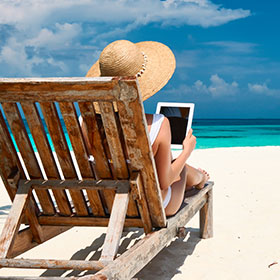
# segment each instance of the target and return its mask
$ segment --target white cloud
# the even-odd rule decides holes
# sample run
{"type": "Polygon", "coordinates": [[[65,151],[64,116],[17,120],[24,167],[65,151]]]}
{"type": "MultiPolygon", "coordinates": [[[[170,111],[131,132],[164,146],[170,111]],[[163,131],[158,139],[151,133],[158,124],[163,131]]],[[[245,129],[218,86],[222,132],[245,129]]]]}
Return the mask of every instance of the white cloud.
{"type": "Polygon", "coordinates": [[[207,92],[209,91],[206,85],[205,84],[204,85],[202,81],[198,80],[194,83],[193,88],[198,92],[205,93],[209,93],[207,92]]]}
{"type": "Polygon", "coordinates": [[[248,83],[248,87],[249,91],[255,93],[260,94],[271,95],[276,96],[276,95],[280,97],[280,90],[274,89],[269,89],[266,83],[260,84],[254,84],[248,83]]]}
{"type": "Polygon", "coordinates": [[[231,84],[227,82],[216,74],[215,74],[210,77],[210,83],[208,86],[201,81],[202,80],[197,80],[192,86],[192,91],[196,92],[197,93],[208,94],[215,98],[227,96],[232,96],[238,93],[239,91],[239,87],[238,83],[234,80],[231,84]]]}
{"type": "Polygon", "coordinates": [[[175,94],[181,93],[182,95],[186,94],[195,96],[198,95],[206,95],[211,96],[214,98],[220,98],[234,96],[240,92],[239,84],[235,81],[231,82],[227,82],[216,74],[213,75],[211,75],[210,80],[209,78],[210,82],[208,85],[204,83],[200,80],[198,80],[191,85],[182,84],[177,88],[172,88],[165,90],[170,94],[175,94]]]}
{"type": "Polygon", "coordinates": [[[205,43],[205,45],[216,46],[221,48],[225,51],[229,53],[245,53],[243,54],[251,53],[255,50],[253,49],[258,45],[251,43],[245,42],[227,41],[212,41],[214,42],[209,42],[205,43]]]}
{"type": "MultiPolygon", "coordinates": [[[[101,49],[109,41],[119,36],[123,36],[134,29],[150,23],[158,23],[162,25],[194,25],[205,27],[217,26],[231,21],[250,16],[250,11],[241,9],[226,9],[207,0],[169,0],[165,1],[145,0],[94,0],[58,0],[24,0],[1,0],[0,5],[0,27],[4,25],[11,27],[5,35],[0,52],[0,61],[1,69],[10,69],[11,76],[13,73],[12,68],[18,60],[22,65],[26,65],[25,71],[17,71],[15,75],[37,75],[43,74],[38,66],[36,72],[33,68],[40,63],[44,65],[54,65],[50,61],[56,61],[56,65],[62,71],[69,71],[64,75],[68,75],[73,67],[77,73],[86,66],[79,66],[85,63],[86,59],[90,59],[89,51],[93,53],[101,49]]],[[[8,71],[0,70],[0,75],[5,75],[8,71]]]]}
{"type": "MultiPolygon", "coordinates": [[[[228,82],[223,79],[216,74],[215,74],[210,77],[210,82],[208,86],[200,80],[198,80],[191,86],[186,86],[184,89],[185,92],[199,94],[205,94],[210,95],[215,98],[218,98],[228,96],[235,96],[241,92],[239,85],[236,81],[228,82]]],[[[280,97],[280,89],[272,89],[268,87],[266,83],[260,84],[256,84],[248,83],[248,87],[247,89],[250,92],[261,95],[265,95],[269,96],[280,97]]],[[[246,89],[247,88],[242,88],[242,92],[246,92],[246,89]]]]}
{"type": "Polygon", "coordinates": [[[44,22],[50,24],[52,20],[62,20],[66,21],[72,19],[72,21],[79,21],[109,23],[131,22],[143,20],[145,24],[149,22],[157,22],[168,21],[168,24],[184,24],[199,25],[205,27],[220,25],[233,20],[250,16],[250,11],[241,9],[226,9],[207,0],[177,0],[169,1],[140,0],[136,1],[132,0],[97,0],[93,1],[87,0],[82,0],[78,1],[72,0],[59,0],[61,1],[51,0],[47,1],[41,0],[26,0],[24,1],[10,0],[0,2],[0,23],[33,26],[44,22]]]}
{"type": "Polygon", "coordinates": [[[71,45],[71,41],[77,37],[82,31],[81,27],[80,25],[75,23],[71,24],[67,23],[63,24],[56,23],[55,26],[55,32],[46,28],[44,28],[39,32],[37,36],[32,38],[33,39],[26,40],[25,44],[28,46],[41,47],[45,47],[49,49],[58,49],[67,48],[71,45]]]}
{"type": "Polygon", "coordinates": [[[237,93],[238,91],[238,83],[236,82],[228,83],[217,75],[217,74],[213,75],[212,75],[210,79],[211,83],[209,87],[208,88],[209,92],[215,97],[227,95],[233,95],[237,93]]]}
{"type": "Polygon", "coordinates": [[[6,68],[2,68],[2,65],[0,68],[5,69],[6,72],[8,67],[10,69],[16,73],[25,73],[25,77],[26,76],[32,75],[32,65],[35,65],[40,63],[43,62],[43,59],[38,57],[39,56],[35,56],[30,59],[28,59],[24,46],[19,42],[16,41],[15,38],[11,38],[10,40],[9,38],[7,45],[3,47],[0,53],[0,66],[1,64],[6,68]]]}

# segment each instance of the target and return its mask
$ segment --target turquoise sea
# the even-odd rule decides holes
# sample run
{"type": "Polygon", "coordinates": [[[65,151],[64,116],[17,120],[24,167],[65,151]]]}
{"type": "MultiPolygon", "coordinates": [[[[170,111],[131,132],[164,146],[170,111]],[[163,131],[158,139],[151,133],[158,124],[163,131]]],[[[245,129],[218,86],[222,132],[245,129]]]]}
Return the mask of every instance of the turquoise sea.
{"type": "MultiPolygon", "coordinates": [[[[225,147],[267,146],[280,146],[280,119],[195,119],[192,126],[193,130],[193,134],[197,137],[197,142],[196,149],[201,149],[225,147]]],[[[62,121],[62,123],[66,139],[71,150],[73,150],[65,127],[62,121]]],[[[35,151],[37,151],[33,140],[30,133],[29,134],[30,140],[35,151]]],[[[52,142],[47,132],[48,139],[53,150],[52,142]]],[[[17,146],[15,150],[18,150],[17,146]]],[[[45,127],[47,131],[46,125],[45,127]]],[[[14,138],[13,141],[15,143],[14,138]]]]}
{"type": "Polygon", "coordinates": [[[197,143],[196,148],[201,149],[209,148],[226,147],[266,146],[280,146],[280,119],[195,119],[192,126],[193,130],[193,134],[197,137],[197,143]]]}

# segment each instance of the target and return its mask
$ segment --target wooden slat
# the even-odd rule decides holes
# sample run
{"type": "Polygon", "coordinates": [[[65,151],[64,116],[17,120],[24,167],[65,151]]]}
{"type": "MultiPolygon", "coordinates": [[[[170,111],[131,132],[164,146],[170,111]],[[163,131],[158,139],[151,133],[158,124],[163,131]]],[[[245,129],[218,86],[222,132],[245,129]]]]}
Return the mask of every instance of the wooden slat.
{"type": "Polygon", "coordinates": [[[116,100],[119,96],[119,92],[113,89],[118,86],[118,78],[84,78],[40,78],[18,79],[0,78],[0,102],[21,102],[28,101],[35,102],[33,101],[42,102],[65,101],[69,102],[98,100],[103,101],[111,101],[116,100]]]}
{"type": "Polygon", "coordinates": [[[41,178],[42,176],[38,163],[34,154],[34,152],[26,131],[25,127],[17,107],[16,103],[3,103],[2,106],[16,142],[25,164],[28,172],[31,179],[34,178],[41,178]]]}
{"type": "MultiPolygon", "coordinates": [[[[73,103],[61,102],[60,104],[60,108],[69,136],[72,145],[77,161],[82,178],[95,178],[95,176],[89,161],[89,157],[82,135],[81,128],[79,124],[73,103]]],[[[97,216],[103,216],[105,215],[101,200],[98,191],[93,190],[91,191],[87,191],[87,195],[90,202],[93,214],[97,216]]]]}
{"type": "Polygon", "coordinates": [[[73,270],[77,270],[81,271],[86,270],[101,270],[105,266],[99,261],[74,260],[66,260],[44,259],[5,259],[1,260],[0,258],[0,268],[4,267],[17,268],[28,268],[32,267],[34,269],[56,269],[73,270]]]}
{"type": "Polygon", "coordinates": [[[44,129],[43,124],[36,107],[35,103],[21,103],[22,108],[28,123],[31,132],[39,154],[41,158],[46,174],[48,178],[58,178],[59,176],[58,170],[52,153],[50,145],[48,141],[47,136],[44,129]]]}
{"type": "MultiPolygon", "coordinates": [[[[26,167],[28,173],[31,179],[34,178],[42,178],[42,175],[30,141],[25,127],[16,104],[7,103],[2,104],[6,116],[20,152],[26,167]]],[[[51,208],[52,210],[52,203],[49,195],[46,190],[37,190],[36,193],[41,205],[45,209],[46,213],[52,213],[51,208]]]]}
{"type": "Polygon", "coordinates": [[[82,175],[87,178],[94,177],[88,158],[85,145],[81,136],[80,126],[79,126],[73,103],[65,102],[60,102],[59,105],[68,134],[74,151],[79,168],[82,175]]]}
{"type": "MultiPolygon", "coordinates": [[[[35,104],[21,103],[22,107],[29,124],[30,129],[34,137],[33,137],[42,161],[46,174],[48,178],[58,179],[60,178],[57,166],[54,159],[51,149],[49,141],[47,139],[46,133],[44,129],[43,124],[40,117],[35,104]]],[[[58,208],[61,214],[67,214],[71,213],[69,204],[67,201],[67,197],[65,191],[54,190],[53,193],[55,197],[58,208]]]]}
{"type": "Polygon", "coordinates": [[[110,189],[114,190],[117,188],[125,188],[129,187],[129,180],[108,180],[110,179],[101,180],[87,179],[87,178],[83,180],[74,179],[58,180],[50,179],[52,180],[45,180],[39,179],[30,181],[22,180],[30,184],[33,188],[38,189],[44,189],[48,188],[54,190],[70,189],[83,190],[81,189],[92,190],[99,190],[110,189]]]}
{"type": "MultiPolygon", "coordinates": [[[[24,162],[28,173],[31,179],[34,178],[42,178],[42,174],[36,158],[24,124],[16,103],[3,103],[2,106],[11,129],[24,162]]],[[[39,241],[41,240],[41,230],[36,217],[36,213],[39,208],[34,206],[35,200],[32,200],[30,206],[26,212],[27,217],[29,221],[35,239],[39,241]]],[[[45,190],[38,190],[36,193],[38,197],[39,201],[41,205],[50,203],[50,198],[48,192],[45,190]]]]}
{"type": "MultiPolygon", "coordinates": [[[[1,133],[0,141],[1,145],[0,147],[2,159],[0,162],[1,174],[3,181],[13,202],[15,195],[17,191],[17,183],[12,179],[15,175],[19,173],[18,179],[25,178],[25,176],[20,163],[19,162],[18,158],[9,133],[2,115],[1,115],[0,119],[1,123],[1,127],[0,131],[1,133]]],[[[26,216],[31,227],[32,237],[38,241],[42,240],[40,227],[36,218],[34,204],[34,199],[31,199],[29,205],[27,208],[26,216]]],[[[24,218],[22,220],[26,221],[24,218]]]]}
{"type": "MultiPolygon", "coordinates": [[[[114,109],[113,104],[108,102],[98,103],[101,111],[101,115],[108,145],[112,159],[113,169],[113,174],[116,178],[123,179],[128,178],[129,174],[128,169],[126,162],[125,152],[123,148],[121,140],[122,140],[122,133],[119,129],[119,126],[116,117],[114,109]]],[[[133,200],[134,199],[130,199],[128,207],[128,212],[126,213],[130,216],[138,216],[138,212],[135,204],[133,200]]]]}
{"type": "Polygon", "coordinates": [[[106,156],[102,142],[101,137],[97,123],[96,116],[93,108],[93,104],[89,102],[80,102],[79,105],[83,122],[82,129],[83,127],[85,141],[88,143],[88,149],[90,154],[93,155],[96,164],[94,167],[96,170],[98,177],[104,179],[111,178],[111,173],[106,156]]]}
{"type": "MultiPolygon", "coordinates": [[[[97,118],[92,103],[86,102],[80,102],[79,105],[80,110],[83,121],[83,125],[82,127],[84,132],[84,136],[89,147],[87,148],[90,150],[90,154],[93,155],[94,161],[94,168],[97,179],[105,179],[112,178],[111,170],[109,164],[108,158],[106,154],[105,149],[103,145],[102,138],[97,122],[97,118]]],[[[111,211],[115,195],[115,191],[111,190],[105,190],[101,192],[101,194],[106,204],[105,208],[106,207],[110,213],[111,211]]]]}
{"type": "Polygon", "coordinates": [[[112,103],[106,102],[100,102],[99,105],[100,107],[102,120],[106,135],[106,137],[110,151],[114,168],[114,172],[117,179],[124,179],[128,178],[128,171],[124,154],[121,143],[117,125],[116,123],[115,114],[112,103]]]}
{"type": "MultiPolygon", "coordinates": [[[[48,277],[40,276],[7,276],[0,276],[0,279],[9,280],[61,280],[61,277],[57,277],[53,276],[52,277],[46,276],[48,277]]],[[[75,277],[72,276],[68,277],[63,277],[63,280],[80,280],[80,277],[75,277]]]]}
{"type": "MultiPolygon", "coordinates": [[[[36,109],[35,103],[22,103],[21,105],[24,112],[25,117],[27,121],[32,135],[43,165],[45,171],[48,178],[58,178],[59,174],[52,154],[50,146],[48,142],[47,137],[44,130],[42,122],[36,109]]],[[[43,195],[47,195],[48,199],[43,201],[45,202],[41,204],[41,206],[44,214],[48,214],[50,215],[56,213],[55,208],[50,196],[47,190],[43,195]]],[[[42,203],[44,197],[41,196],[42,192],[35,191],[40,200],[42,203]]]]}
{"type": "Polygon", "coordinates": [[[129,83],[120,81],[120,86],[122,94],[120,98],[123,102],[118,102],[120,120],[125,136],[126,134],[125,141],[129,159],[130,159],[132,170],[136,171],[141,170],[141,175],[143,180],[143,184],[153,225],[156,227],[164,227],[166,223],[165,213],[161,201],[162,201],[155,165],[151,148],[148,138],[148,132],[143,106],[141,100],[138,96],[139,92],[137,89],[137,85],[134,80],[129,83]]]}
{"type": "MultiPolygon", "coordinates": [[[[73,217],[55,216],[41,216],[38,218],[41,225],[46,226],[99,226],[104,227],[108,226],[109,221],[109,217],[79,217],[71,216],[73,217]]],[[[143,227],[143,223],[141,219],[139,218],[126,218],[125,223],[125,227],[143,227]]]]}
{"type": "Polygon", "coordinates": [[[29,201],[28,200],[29,197],[31,192],[30,186],[26,185],[20,185],[18,191],[13,202],[12,207],[9,212],[9,214],[6,220],[5,224],[3,228],[2,234],[0,238],[0,258],[6,258],[13,245],[14,241],[20,225],[22,215],[29,201]]]}
{"type": "Polygon", "coordinates": [[[131,177],[131,184],[132,196],[135,196],[135,199],[137,202],[144,228],[145,233],[147,234],[152,231],[152,224],[147,202],[145,195],[144,188],[142,182],[141,175],[137,172],[133,172],[132,176],[131,177]]]}
{"type": "MultiPolygon", "coordinates": [[[[134,171],[132,171],[126,148],[125,141],[124,142],[125,135],[123,134],[123,130],[122,130],[118,114],[116,114],[116,121],[120,137],[120,139],[123,149],[124,154],[127,165],[128,171],[129,169],[130,178],[130,180],[133,172],[134,171]]],[[[129,200],[127,212],[127,216],[130,217],[139,217],[139,213],[136,202],[132,195],[132,192],[129,192],[129,200]]],[[[116,108],[116,104],[114,104],[114,108],[116,108]]]]}
{"type": "MultiPolygon", "coordinates": [[[[63,173],[65,178],[77,178],[72,160],[71,159],[69,148],[68,148],[64,133],[60,123],[58,114],[55,107],[55,103],[41,103],[41,108],[43,112],[46,123],[59,161],[63,173]]],[[[77,191],[71,190],[70,192],[73,203],[76,211],[78,215],[87,215],[88,212],[86,207],[84,198],[81,191],[77,191]]],[[[69,215],[72,213],[70,207],[67,209],[65,209],[65,212],[60,214],[69,215]]]]}
{"type": "Polygon", "coordinates": [[[18,158],[16,154],[16,151],[13,144],[4,119],[0,111],[0,159],[1,157],[0,164],[0,175],[2,178],[3,182],[10,197],[10,198],[12,202],[14,198],[17,190],[15,186],[11,185],[8,182],[8,178],[13,174],[17,174],[15,173],[20,172],[21,179],[22,178],[24,178],[24,173],[18,161],[18,158]]]}
{"type": "Polygon", "coordinates": [[[118,250],[119,244],[123,229],[126,215],[129,198],[128,193],[116,193],[114,202],[109,222],[104,243],[102,253],[100,259],[100,261],[104,262],[108,262],[113,261],[118,250]]]}

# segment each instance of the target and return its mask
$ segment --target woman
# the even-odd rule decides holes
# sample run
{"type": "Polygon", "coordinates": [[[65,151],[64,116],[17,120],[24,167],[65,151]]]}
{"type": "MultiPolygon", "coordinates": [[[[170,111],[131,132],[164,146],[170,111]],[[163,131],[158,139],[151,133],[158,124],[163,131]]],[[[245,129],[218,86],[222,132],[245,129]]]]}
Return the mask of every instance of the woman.
{"type": "MultiPolygon", "coordinates": [[[[141,42],[135,44],[129,41],[124,40],[120,40],[112,43],[105,47],[98,60],[87,73],[87,77],[108,76],[137,76],[142,97],[145,100],[160,90],[166,84],[173,74],[175,69],[175,58],[171,50],[166,46],[157,42],[141,42]]],[[[209,178],[208,173],[203,170],[193,168],[186,163],[196,145],[196,139],[191,129],[183,142],[183,148],[181,153],[176,159],[172,160],[171,147],[171,132],[168,119],[161,115],[155,115],[146,114],[147,122],[160,185],[166,215],[172,215],[176,213],[181,206],[184,196],[185,191],[194,187],[201,189],[209,178]]]]}

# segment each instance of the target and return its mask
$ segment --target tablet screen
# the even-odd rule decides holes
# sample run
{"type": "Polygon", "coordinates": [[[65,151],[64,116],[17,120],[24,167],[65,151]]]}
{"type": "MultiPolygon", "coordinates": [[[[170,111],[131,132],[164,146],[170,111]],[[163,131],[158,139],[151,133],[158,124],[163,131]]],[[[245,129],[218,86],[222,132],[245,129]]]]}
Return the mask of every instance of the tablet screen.
{"type": "Polygon", "coordinates": [[[182,148],[182,143],[189,129],[191,128],[193,115],[194,105],[193,103],[158,103],[157,113],[162,114],[168,118],[169,120],[171,131],[171,137],[172,135],[171,143],[173,147],[182,148]]]}

